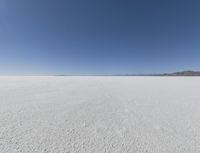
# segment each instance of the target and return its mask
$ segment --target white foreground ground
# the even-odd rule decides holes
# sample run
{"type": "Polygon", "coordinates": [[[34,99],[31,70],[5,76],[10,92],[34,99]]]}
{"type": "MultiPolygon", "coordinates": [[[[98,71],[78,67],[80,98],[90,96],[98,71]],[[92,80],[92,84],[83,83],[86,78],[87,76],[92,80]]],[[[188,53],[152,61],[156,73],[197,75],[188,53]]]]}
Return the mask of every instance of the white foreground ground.
{"type": "Polygon", "coordinates": [[[0,77],[0,153],[200,153],[200,77],[0,77]]]}

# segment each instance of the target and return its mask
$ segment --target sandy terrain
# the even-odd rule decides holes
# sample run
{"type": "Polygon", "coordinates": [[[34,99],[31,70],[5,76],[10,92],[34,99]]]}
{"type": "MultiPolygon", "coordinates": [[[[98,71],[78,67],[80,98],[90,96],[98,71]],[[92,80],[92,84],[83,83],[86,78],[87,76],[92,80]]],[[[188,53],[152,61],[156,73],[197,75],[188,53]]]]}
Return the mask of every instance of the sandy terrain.
{"type": "Polygon", "coordinates": [[[200,153],[200,77],[0,77],[0,153],[200,153]]]}

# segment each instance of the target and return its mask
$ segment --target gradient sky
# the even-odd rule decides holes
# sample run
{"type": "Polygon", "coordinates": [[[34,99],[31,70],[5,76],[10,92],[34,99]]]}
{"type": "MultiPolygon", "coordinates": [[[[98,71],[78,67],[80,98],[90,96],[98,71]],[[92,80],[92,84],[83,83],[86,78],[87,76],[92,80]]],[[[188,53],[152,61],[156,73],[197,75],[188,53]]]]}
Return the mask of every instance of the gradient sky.
{"type": "Polygon", "coordinates": [[[200,0],[0,0],[0,74],[5,75],[39,75],[62,74],[102,74],[147,73],[158,73],[192,69],[193,70],[200,70],[200,0]]]}

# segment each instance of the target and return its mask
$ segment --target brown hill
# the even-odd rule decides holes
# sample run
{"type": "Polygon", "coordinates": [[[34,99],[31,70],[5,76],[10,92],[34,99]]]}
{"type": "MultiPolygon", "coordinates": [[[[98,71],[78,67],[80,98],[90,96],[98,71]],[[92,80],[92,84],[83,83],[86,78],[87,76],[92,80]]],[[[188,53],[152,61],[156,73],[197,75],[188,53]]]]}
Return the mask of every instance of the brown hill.
{"type": "Polygon", "coordinates": [[[167,76],[200,76],[200,71],[182,71],[181,72],[177,72],[165,74],[163,75],[167,76]]]}

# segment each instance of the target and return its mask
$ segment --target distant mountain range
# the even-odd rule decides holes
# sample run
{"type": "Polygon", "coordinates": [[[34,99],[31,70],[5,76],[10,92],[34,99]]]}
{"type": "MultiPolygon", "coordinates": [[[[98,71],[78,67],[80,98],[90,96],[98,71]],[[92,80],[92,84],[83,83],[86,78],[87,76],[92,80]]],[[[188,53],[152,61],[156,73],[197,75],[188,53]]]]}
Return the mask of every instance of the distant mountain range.
{"type": "Polygon", "coordinates": [[[168,73],[154,74],[118,74],[112,76],[200,76],[200,71],[182,71],[178,72],[168,73]]]}
{"type": "Polygon", "coordinates": [[[180,71],[182,72],[178,72],[170,73],[162,74],[160,75],[169,76],[200,76],[200,71],[180,71]]]}
{"type": "Polygon", "coordinates": [[[67,74],[69,75],[65,74],[57,75],[55,76],[200,76],[200,71],[194,71],[188,70],[190,71],[184,71],[169,73],[152,74],[121,74],[105,75],[73,75],[73,74],[71,75],[67,74]]]}

